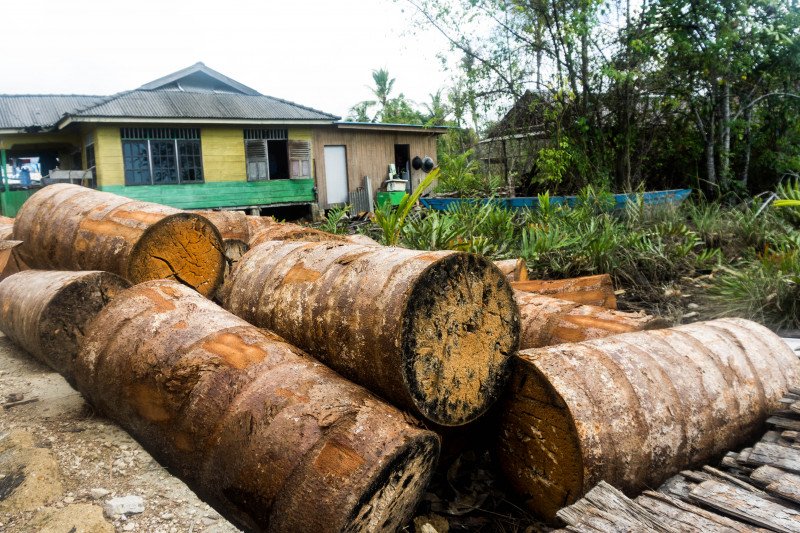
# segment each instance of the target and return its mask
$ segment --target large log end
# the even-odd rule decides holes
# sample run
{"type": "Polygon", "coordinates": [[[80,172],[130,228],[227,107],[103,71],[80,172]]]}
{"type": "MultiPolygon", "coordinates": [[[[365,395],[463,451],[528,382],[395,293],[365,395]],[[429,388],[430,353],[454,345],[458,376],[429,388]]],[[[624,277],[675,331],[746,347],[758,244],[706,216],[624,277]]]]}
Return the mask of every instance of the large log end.
{"type": "Polygon", "coordinates": [[[128,269],[127,278],[136,283],[156,279],[173,279],[194,289],[204,296],[213,295],[223,280],[226,264],[222,241],[220,234],[216,227],[204,217],[191,213],[180,213],[165,217],[148,228],[137,242],[131,253],[128,269]]]}
{"type": "Polygon", "coordinates": [[[510,285],[500,270],[483,257],[470,254],[451,254],[431,264],[416,282],[408,301],[403,320],[403,337],[404,378],[416,408],[427,418],[443,426],[461,425],[470,422],[485,412],[494,401],[505,382],[507,360],[518,349],[520,330],[519,314],[510,285]]]}

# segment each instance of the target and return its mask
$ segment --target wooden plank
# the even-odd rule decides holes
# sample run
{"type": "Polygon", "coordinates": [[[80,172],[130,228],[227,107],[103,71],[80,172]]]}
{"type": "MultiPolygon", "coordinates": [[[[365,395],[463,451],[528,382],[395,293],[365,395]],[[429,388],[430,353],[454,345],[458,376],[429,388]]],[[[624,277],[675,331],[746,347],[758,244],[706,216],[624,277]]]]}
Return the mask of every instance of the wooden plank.
{"type": "Polygon", "coordinates": [[[723,532],[727,533],[738,532],[742,533],[761,532],[766,530],[711,512],[662,493],[651,491],[646,491],[635,499],[636,502],[659,517],[668,519],[670,524],[678,527],[681,531],[689,533],[712,533],[723,532]]]}
{"type": "Polygon", "coordinates": [[[748,463],[759,465],[769,465],[793,473],[800,473],[800,450],[790,447],[782,446],[778,444],[759,442],[754,447],[748,458],[748,463]]]}
{"type": "Polygon", "coordinates": [[[779,428],[796,431],[800,431],[800,420],[786,417],[784,416],[773,416],[767,419],[767,423],[775,426],[779,428]]]}
{"type": "Polygon", "coordinates": [[[688,501],[688,497],[691,491],[696,485],[696,484],[690,481],[682,475],[678,474],[670,478],[659,487],[658,491],[664,494],[669,495],[684,501],[688,501]]]}
{"type": "Polygon", "coordinates": [[[681,530],[630,499],[616,489],[604,482],[600,482],[580,500],[572,505],[560,510],[556,515],[571,528],[581,531],[610,533],[635,531],[668,533],[681,531],[681,530]]]}
{"type": "Polygon", "coordinates": [[[618,308],[611,278],[608,274],[597,275],[558,280],[534,280],[511,282],[515,289],[553,297],[582,304],[595,305],[614,309],[618,308]]]}
{"type": "Polygon", "coordinates": [[[754,481],[762,486],[766,486],[776,481],[786,474],[788,474],[783,470],[771,466],[765,465],[753,471],[750,477],[754,481]]]}
{"type": "Polygon", "coordinates": [[[690,492],[690,499],[727,515],[748,523],[782,533],[800,533],[800,511],[779,504],[755,493],[734,485],[714,479],[709,479],[701,483],[690,492]]]}
{"type": "Polygon", "coordinates": [[[800,432],[796,431],[788,430],[781,432],[781,438],[791,441],[794,441],[798,439],[798,435],[800,435],[800,432]]]}
{"type": "Polygon", "coordinates": [[[800,476],[789,473],[785,473],[766,487],[767,492],[774,494],[790,501],[796,504],[800,504],[800,476]]]}

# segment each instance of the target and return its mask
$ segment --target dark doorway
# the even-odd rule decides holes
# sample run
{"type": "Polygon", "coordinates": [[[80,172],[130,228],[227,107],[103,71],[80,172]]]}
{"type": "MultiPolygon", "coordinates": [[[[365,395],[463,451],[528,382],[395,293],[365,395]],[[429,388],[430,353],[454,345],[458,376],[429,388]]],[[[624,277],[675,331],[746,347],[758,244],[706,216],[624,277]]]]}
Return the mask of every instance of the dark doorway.
{"type": "Polygon", "coordinates": [[[269,179],[289,179],[288,145],[286,140],[270,140],[267,142],[268,148],[269,174],[269,179]]]}
{"type": "Polygon", "coordinates": [[[396,168],[399,179],[409,179],[410,175],[410,144],[394,144],[394,155],[396,168]]]}

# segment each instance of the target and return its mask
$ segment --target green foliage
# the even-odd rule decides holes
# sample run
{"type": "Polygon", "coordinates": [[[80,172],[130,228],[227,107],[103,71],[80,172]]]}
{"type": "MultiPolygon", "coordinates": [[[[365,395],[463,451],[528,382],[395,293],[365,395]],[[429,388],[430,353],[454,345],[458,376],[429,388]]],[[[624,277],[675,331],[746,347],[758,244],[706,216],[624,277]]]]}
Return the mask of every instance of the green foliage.
{"type": "Polygon", "coordinates": [[[335,234],[343,234],[347,233],[345,225],[341,223],[347,216],[351,206],[347,205],[342,206],[336,206],[330,209],[327,213],[324,221],[319,227],[320,230],[335,234]]]}
{"type": "Polygon", "coordinates": [[[419,184],[413,194],[405,194],[396,209],[390,202],[386,202],[375,211],[374,220],[377,225],[381,228],[382,234],[382,244],[393,246],[397,245],[406,223],[406,220],[411,210],[423,193],[439,175],[439,169],[437,168],[428,174],[424,180],[419,184]]]}

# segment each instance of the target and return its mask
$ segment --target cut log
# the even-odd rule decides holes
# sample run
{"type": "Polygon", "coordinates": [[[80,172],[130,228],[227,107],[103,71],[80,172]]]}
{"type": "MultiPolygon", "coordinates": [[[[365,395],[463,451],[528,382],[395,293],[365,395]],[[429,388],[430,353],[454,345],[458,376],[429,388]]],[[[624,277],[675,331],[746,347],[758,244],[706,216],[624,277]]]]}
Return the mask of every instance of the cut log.
{"type": "Polygon", "coordinates": [[[519,340],[519,316],[508,281],[491,262],[480,256],[457,252],[429,252],[328,242],[270,242],[251,249],[240,261],[224,291],[223,300],[227,309],[256,325],[270,329],[354,381],[401,406],[445,427],[465,424],[487,411],[505,382],[507,359],[516,351],[519,340]]]}
{"type": "Polygon", "coordinates": [[[0,241],[11,240],[13,233],[14,218],[0,216],[0,241]]]}
{"type": "Polygon", "coordinates": [[[366,235],[360,234],[353,234],[351,235],[346,235],[345,237],[347,241],[354,244],[358,244],[372,246],[382,246],[379,242],[366,235]]]}
{"type": "Polygon", "coordinates": [[[244,322],[183,285],[167,280],[155,280],[124,290],[90,322],[76,365],[77,386],[99,411],[118,421],[152,453],[240,527],[250,530],[283,531],[396,531],[408,520],[430,477],[438,449],[437,435],[410,425],[408,417],[328,369],[278,337],[244,322]]]}
{"type": "Polygon", "coordinates": [[[800,375],[800,360],[771,330],[742,319],[724,319],[667,329],[622,334],[601,339],[524,351],[515,357],[508,397],[499,410],[502,414],[498,459],[512,486],[523,496],[533,511],[551,520],[559,508],[570,504],[602,479],[630,494],[658,485],[674,473],[704,462],[755,437],[771,410],[776,409],[789,384],[797,382],[800,375]]]}
{"type": "Polygon", "coordinates": [[[771,500],[767,499],[745,489],[715,480],[707,480],[695,487],[690,494],[690,498],[694,501],[745,522],[774,531],[790,533],[800,533],[800,512],[793,508],[785,507],[771,500]]]}
{"type": "Polygon", "coordinates": [[[518,290],[549,296],[582,304],[593,305],[615,309],[617,308],[616,298],[611,278],[608,274],[597,275],[559,280],[533,280],[512,282],[512,286],[518,290]]]}
{"type": "Polygon", "coordinates": [[[520,349],[534,348],[570,342],[576,342],[629,332],[661,328],[667,325],[665,321],[641,312],[635,313],[622,312],[592,305],[583,305],[573,302],[527,292],[514,290],[515,299],[520,309],[521,330],[520,349]]]}
{"type": "Polygon", "coordinates": [[[338,242],[349,242],[346,237],[326,232],[302,225],[289,223],[283,223],[270,225],[261,229],[257,234],[253,235],[250,244],[251,248],[269,241],[292,241],[325,242],[329,241],[338,242]]]}
{"type": "Polygon", "coordinates": [[[527,266],[524,260],[520,258],[516,259],[500,260],[494,262],[497,267],[505,274],[509,281],[513,282],[522,281],[528,281],[528,273],[527,266]]]}
{"type": "Polygon", "coordinates": [[[18,249],[23,261],[32,268],[71,270],[102,270],[117,274],[135,283],[152,279],[167,278],[179,281],[207,296],[213,294],[222,280],[225,264],[219,232],[208,220],[198,215],[151,203],[141,202],[75,185],[57,184],[48,186],[34,194],[24,203],[17,216],[14,228],[14,239],[24,241],[18,249]]]}
{"type": "Polygon", "coordinates": [[[27,270],[13,275],[0,282],[0,328],[13,342],[38,359],[66,377],[72,384],[74,373],[73,366],[85,329],[85,324],[92,318],[118,293],[130,286],[129,282],[114,274],[103,272],[72,272],[27,270]]]}
{"type": "Polygon", "coordinates": [[[21,260],[16,249],[23,242],[12,240],[0,240],[0,281],[14,274],[28,269],[27,265],[21,260]]]}

